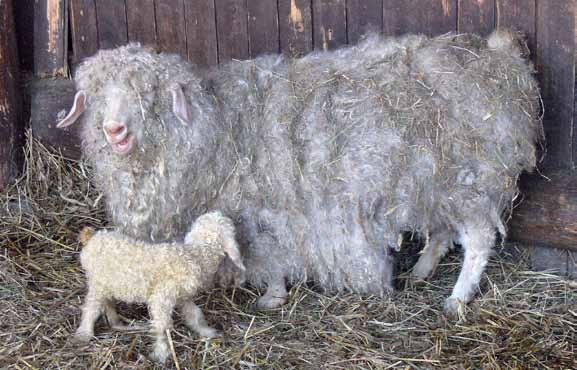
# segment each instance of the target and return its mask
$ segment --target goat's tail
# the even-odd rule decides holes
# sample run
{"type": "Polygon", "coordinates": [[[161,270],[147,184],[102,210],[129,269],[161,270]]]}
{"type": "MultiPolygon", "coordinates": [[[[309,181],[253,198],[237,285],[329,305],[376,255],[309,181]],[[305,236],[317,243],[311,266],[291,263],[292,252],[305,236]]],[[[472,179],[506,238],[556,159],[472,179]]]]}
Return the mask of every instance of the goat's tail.
{"type": "Polygon", "coordinates": [[[82,246],[85,246],[88,242],[94,235],[95,233],[95,229],[91,227],[85,227],[80,231],[78,239],[82,246]]]}

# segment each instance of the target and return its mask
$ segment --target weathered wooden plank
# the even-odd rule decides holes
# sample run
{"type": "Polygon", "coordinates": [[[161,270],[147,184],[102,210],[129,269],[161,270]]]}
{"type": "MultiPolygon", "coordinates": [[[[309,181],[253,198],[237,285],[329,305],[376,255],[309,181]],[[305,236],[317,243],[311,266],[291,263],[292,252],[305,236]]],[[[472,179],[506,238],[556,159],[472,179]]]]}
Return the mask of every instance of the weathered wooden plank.
{"type": "Polygon", "coordinates": [[[458,32],[476,33],[484,36],[490,34],[495,27],[495,16],[496,12],[495,7],[495,0],[459,0],[458,9],[458,32]]]}
{"type": "Polygon", "coordinates": [[[215,8],[213,1],[188,1],[185,3],[186,13],[187,46],[188,60],[198,65],[205,66],[210,66],[218,64],[218,51],[216,33],[215,8]]]}
{"type": "Polygon", "coordinates": [[[573,168],[577,158],[575,140],[574,102],[575,74],[575,19],[575,0],[557,0],[555,1],[537,1],[537,33],[536,64],[544,106],[544,123],[547,145],[546,168],[573,168]]]}
{"type": "Polygon", "coordinates": [[[291,56],[296,56],[303,55],[311,51],[313,47],[312,28],[312,23],[311,0],[286,0],[278,2],[279,12],[279,35],[281,52],[291,56]]]}
{"type": "Polygon", "coordinates": [[[131,43],[137,41],[145,45],[152,46],[156,46],[156,26],[155,17],[154,0],[126,0],[126,13],[128,33],[128,39],[131,43]]]}
{"type": "Polygon", "coordinates": [[[544,246],[566,249],[577,251],[577,174],[569,171],[563,171],[549,174],[549,180],[537,175],[523,176],[520,185],[523,200],[515,210],[510,223],[509,239],[529,244],[533,243],[544,246]]]}
{"type": "Polygon", "coordinates": [[[533,56],[535,55],[535,47],[536,31],[535,27],[536,21],[536,0],[496,0],[496,28],[509,28],[523,33],[526,38],[528,46],[533,56]]]}
{"type": "Polygon", "coordinates": [[[55,0],[39,0],[34,2],[34,71],[37,76],[47,76],[66,75],[68,71],[67,62],[67,28],[68,22],[67,1],[55,0]]]}
{"type": "Polygon", "coordinates": [[[408,33],[417,33],[432,36],[456,30],[457,16],[457,0],[383,0],[383,31],[385,35],[393,36],[408,33]]]}
{"type": "Polygon", "coordinates": [[[346,11],[345,0],[312,0],[313,34],[313,41],[314,49],[327,50],[333,49],[347,43],[346,18],[346,11]]]}
{"type": "Polygon", "coordinates": [[[247,59],[249,55],[247,7],[245,0],[219,0],[215,2],[216,10],[217,32],[218,43],[219,61],[224,62],[233,59],[247,59]]]}
{"type": "Polygon", "coordinates": [[[279,30],[277,2],[268,0],[247,0],[248,22],[249,44],[249,55],[252,57],[265,53],[279,53],[279,30]]]}
{"type": "Polygon", "coordinates": [[[114,48],[126,44],[128,41],[128,30],[126,20],[126,8],[124,0],[96,0],[96,13],[97,17],[99,48],[104,49],[114,48]]]}
{"type": "Polygon", "coordinates": [[[383,9],[382,0],[365,0],[363,1],[349,1],[346,3],[347,11],[347,33],[348,43],[353,44],[360,40],[358,39],[369,32],[381,32],[383,24],[383,9]]]}
{"type": "Polygon", "coordinates": [[[98,32],[96,16],[96,8],[94,0],[70,0],[70,16],[72,36],[73,60],[76,63],[94,54],[98,49],[98,32]]]}
{"type": "Polygon", "coordinates": [[[160,50],[173,53],[177,53],[186,58],[187,56],[187,48],[184,0],[155,0],[156,18],[157,44],[160,50]]]}
{"type": "Polygon", "coordinates": [[[33,135],[46,145],[57,149],[61,149],[63,154],[68,157],[75,159],[80,158],[81,152],[79,135],[80,125],[76,124],[64,130],[56,128],[56,124],[64,117],[72,106],[74,98],[75,90],[74,82],[69,79],[57,78],[59,79],[41,79],[33,81],[30,85],[31,109],[30,126],[32,129],[33,135]]]}
{"type": "Polygon", "coordinates": [[[531,245],[530,250],[531,266],[534,271],[545,271],[564,276],[568,274],[568,257],[569,251],[565,250],[536,245],[531,245]]]}
{"type": "Polygon", "coordinates": [[[20,65],[22,70],[33,71],[34,51],[33,45],[34,39],[34,1],[18,1],[16,6],[14,6],[14,15],[16,35],[18,42],[18,52],[20,60],[20,65]]]}
{"type": "Polygon", "coordinates": [[[21,111],[21,95],[19,84],[19,64],[17,50],[17,42],[13,17],[12,0],[0,0],[0,136],[2,144],[0,146],[0,193],[14,179],[17,173],[19,165],[17,161],[22,132],[21,111]]]}

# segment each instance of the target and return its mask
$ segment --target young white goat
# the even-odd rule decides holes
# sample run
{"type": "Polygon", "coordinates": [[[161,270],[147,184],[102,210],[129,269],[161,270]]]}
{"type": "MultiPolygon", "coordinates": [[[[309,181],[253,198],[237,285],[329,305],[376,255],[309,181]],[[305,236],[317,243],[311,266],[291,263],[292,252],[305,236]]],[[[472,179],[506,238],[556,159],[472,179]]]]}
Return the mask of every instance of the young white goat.
{"type": "Polygon", "coordinates": [[[241,271],[245,270],[235,238],[235,230],[231,220],[217,211],[202,215],[194,222],[183,243],[172,243],[154,244],[137,241],[115,231],[97,231],[86,227],[81,233],[80,242],[85,245],[80,256],[81,263],[87,275],[88,291],[82,311],[81,323],[75,334],[75,341],[80,342],[88,342],[94,333],[94,324],[98,317],[104,312],[113,327],[122,326],[114,307],[114,299],[130,303],[147,303],[152,321],[152,331],[157,337],[151,357],[155,361],[164,362],[170,354],[166,331],[172,324],[172,314],[175,306],[179,306],[188,327],[203,337],[216,337],[219,332],[206,324],[201,309],[194,304],[192,299],[200,292],[213,287],[215,274],[226,253],[241,271]]]}

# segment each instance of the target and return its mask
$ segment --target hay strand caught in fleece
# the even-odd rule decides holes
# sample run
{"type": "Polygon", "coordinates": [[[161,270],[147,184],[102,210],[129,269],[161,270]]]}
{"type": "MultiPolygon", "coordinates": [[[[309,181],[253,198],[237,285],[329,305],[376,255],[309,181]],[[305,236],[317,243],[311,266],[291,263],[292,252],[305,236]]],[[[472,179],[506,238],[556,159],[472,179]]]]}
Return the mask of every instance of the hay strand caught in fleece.
{"type": "MultiPolygon", "coordinates": [[[[299,285],[292,289],[288,304],[280,309],[263,312],[251,310],[258,294],[252,290],[216,290],[201,297],[197,302],[205,312],[209,325],[220,324],[225,334],[223,340],[203,341],[186,329],[179,318],[171,335],[180,368],[299,369],[321,368],[334,369],[434,368],[453,369],[471,368],[502,369],[534,368],[565,369],[577,367],[575,356],[577,349],[577,284],[554,275],[528,271],[527,257],[508,245],[488,264],[487,277],[481,286],[481,293],[469,308],[466,322],[455,324],[447,322],[439,310],[459,269],[459,255],[451,255],[440,267],[434,278],[423,285],[406,286],[403,272],[397,282],[398,292],[386,299],[348,294],[328,296],[311,286],[299,285]]],[[[34,141],[29,141],[27,148],[27,167],[21,179],[0,198],[0,369],[147,369],[155,366],[139,355],[146,352],[152,340],[145,332],[112,332],[102,321],[96,326],[96,340],[87,346],[74,346],[67,343],[79,320],[81,299],[84,295],[84,276],[79,267],[77,237],[82,226],[91,225],[100,229],[105,223],[99,196],[88,184],[88,170],[83,163],[66,160],[34,141]]],[[[146,310],[138,306],[120,310],[129,318],[142,322],[147,319],[146,310]]],[[[412,245],[403,245],[403,251],[410,257],[412,245]]]]}

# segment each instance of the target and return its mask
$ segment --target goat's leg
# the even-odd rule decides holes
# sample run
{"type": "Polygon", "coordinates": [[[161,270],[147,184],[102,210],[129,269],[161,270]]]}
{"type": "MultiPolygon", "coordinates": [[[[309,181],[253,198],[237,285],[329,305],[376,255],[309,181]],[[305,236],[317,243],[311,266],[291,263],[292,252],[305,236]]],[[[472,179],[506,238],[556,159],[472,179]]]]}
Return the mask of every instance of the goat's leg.
{"type": "Polygon", "coordinates": [[[446,232],[438,232],[431,235],[427,244],[422,251],[420,256],[411,273],[412,277],[419,279],[427,279],[433,275],[440,261],[447,253],[452,243],[451,233],[444,231],[446,232]]]}
{"type": "Polygon", "coordinates": [[[89,287],[89,288],[82,310],[81,322],[74,336],[74,341],[80,343],[87,343],[94,335],[94,324],[103,311],[104,305],[104,300],[99,297],[98,296],[93,288],[89,287]]]}
{"type": "Polygon", "coordinates": [[[488,222],[482,220],[468,223],[459,233],[460,242],[464,250],[464,262],[459,277],[451,295],[446,301],[445,306],[445,312],[451,315],[462,317],[465,304],[472,300],[478,288],[482,275],[487,263],[496,238],[495,231],[488,222]]]}
{"type": "Polygon", "coordinates": [[[191,329],[203,337],[210,338],[220,336],[220,332],[217,330],[211,327],[206,323],[202,310],[191,300],[187,300],[182,303],[180,308],[185,320],[186,325],[191,329]]]}
{"type": "Polygon", "coordinates": [[[278,276],[278,277],[268,282],[267,290],[264,295],[257,300],[257,307],[260,309],[270,309],[279,307],[285,304],[287,300],[288,292],[286,288],[286,284],[285,280],[283,276],[278,276]]]}
{"type": "Polygon", "coordinates": [[[150,358],[155,361],[160,363],[164,363],[170,354],[168,339],[166,333],[172,326],[172,315],[175,305],[175,300],[171,297],[161,294],[154,296],[149,304],[149,311],[151,318],[151,331],[155,337],[155,342],[153,346],[153,350],[150,354],[150,358]]]}

